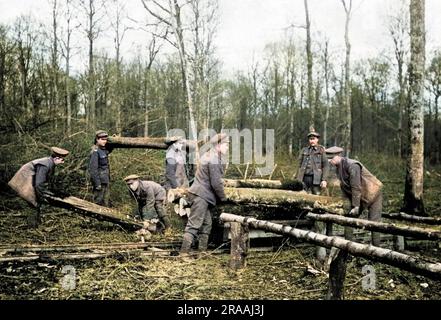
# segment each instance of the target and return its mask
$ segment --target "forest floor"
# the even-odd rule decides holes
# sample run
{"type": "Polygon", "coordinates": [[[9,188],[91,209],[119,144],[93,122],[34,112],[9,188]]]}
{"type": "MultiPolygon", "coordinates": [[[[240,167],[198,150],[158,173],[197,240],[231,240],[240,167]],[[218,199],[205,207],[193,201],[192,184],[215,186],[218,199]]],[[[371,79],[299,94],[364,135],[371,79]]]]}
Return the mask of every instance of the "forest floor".
{"type": "MultiPolygon", "coordinates": [[[[328,274],[315,265],[314,258],[315,249],[311,246],[298,246],[288,238],[274,244],[271,252],[251,251],[247,258],[247,268],[236,272],[229,268],[229,254],[221,254],[213,246],[207,255],[185,260],[178,257],[142,257],[136,254],[95,259],[69,261],[57,260],[26,262],[6,262],[0,264],[0,299],[185,299],[203,299],[214,300],[233,299],[316,300],[325,298],[328,285],[328,274]],[[76,281],[74,290],[66,290],[61,283],[65,275],[62,268],[67,265],[74,266],[76,281]]],[[[95,221],[58,208],[45,207],[42,225],[37,229],[27,229],[26,218],[31,209],[23,201],[9,192],[1,192],[0,197],[0,245],[38,245],[140,242],[136,235],[110,223],[95,221]]],[[[349,261],[345,289],[345,299],[366,300],[441,300],[441,283],[393,267],[359,258],[351,257],[349,261]],[[362,285],[363,279],[362,266],[369,264],[376,268],[376,289],[365,291],[362,285]]],[[[161,152],[138,152],[133,157],[128,150],[118,150],[111,154],[112,175],[114,182],[112,186],[112,199],[114,207],[131,213],[133,203],[121,179],[130,173],[139,173],[159,181],[163,170],[161,152]]],[[[385,183],[385,211],[396,212],[402,199],[404,175],[403,164],[390,166],[391,158],[371,159],[361,157],[362,162],[385,183]]],[[[428,212],[434,216],[440,216],[441,200],[441,168],[430,168],[426,173],[425,205],[428,212]]],[[[173,213],[173,233],[168,236],[155,235],[148,241],[168,242],[181,240],[184,223],[173,213]]],[[[292,175],[296,169],[288,158],[278,158],[278,166],[272,178],[280,178],[292,175]]],[[[425,256],[434,261],[441,261],[441,247],[436,244],[411,253],[425,256]]],[[[87,188],[80,184],[71,184],[68,190],[78,197],[87,196],[87,188]]],[[[232,167],[227,170],[227,177],[238,177],[246,169],[232,167]]],[[[83,180],[80,174],[76,180],[83,180]]],[[[338,190],[330,190],[333,195],[338,190]]]]}

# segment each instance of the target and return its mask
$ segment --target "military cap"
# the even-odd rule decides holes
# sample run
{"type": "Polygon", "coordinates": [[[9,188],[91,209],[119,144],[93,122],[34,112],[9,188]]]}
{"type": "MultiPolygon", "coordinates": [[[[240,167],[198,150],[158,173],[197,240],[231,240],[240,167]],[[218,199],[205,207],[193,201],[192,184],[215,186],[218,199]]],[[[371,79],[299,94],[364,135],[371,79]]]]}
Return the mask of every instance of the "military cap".
{"type": "Polygon", "coordinates": [[[343,152],[344,150],[343,148],[336,146],[335,146],[325,149],[325,152],[328,154],[333,155],[337,155],[343,152]]]}
{"type": "Polygon", "coordinates": [[[141,177],[135,174],[131,174],[133,175],[130,175],[124,178],[123,180],[126,182],[130,181],[131,180],[135,180],[140,178],[141,177]]]}
{"type": "Polygon", "coordinates": [[[52,155],[54,157],[59,157],[63,158],[67,156],[69,153],[70,152],[66,150],[58,147],[51,147],[52,155]]]}
{"type": "Polygon", "coordinates": [[[98,130],[97,132],[96,130],[96,138],[107,138],[108,136],[107,132],[102,130],[98,130]]]}
{"type": "Polygon", "coordinates": [[[229,136],[227,134],[223,133],[218,133],[220,134],[217,134],[210,139],[210,143],[214,145],[224,143],[228,143],[229,141],[229,136]]]}
{"type": "Polygon", "coordinates": [[[320,138],[320,134],[314,131],[310,131],[312,132],[309,132],[307,136],[308,138],[312,136],[319,138],[320,138]]]}

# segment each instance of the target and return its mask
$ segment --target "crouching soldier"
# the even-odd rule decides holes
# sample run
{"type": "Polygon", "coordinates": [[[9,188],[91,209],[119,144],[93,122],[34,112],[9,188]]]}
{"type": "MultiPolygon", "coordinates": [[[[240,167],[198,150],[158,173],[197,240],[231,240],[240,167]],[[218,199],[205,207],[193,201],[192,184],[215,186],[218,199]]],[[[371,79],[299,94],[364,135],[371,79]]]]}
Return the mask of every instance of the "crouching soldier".
{"type": "Polygon", "coordinates": [[[64,159],[69,153],[69,151],[56,147],[51,147],[52,155],[49,157],[42,158],[31,161],[22,166],[8,183],[11,188],[17,192],[19,196],[25,200],[35,208],[35,211],[28,218],[28,226],[32,228],[37,228],[41,221],[41,205],[44,200],[45,195],[54,195],[49,189],[49,182],[55,171],[55,166],[64,163],[64,159]]]}
{"type": "Polygon", "coordinates": [[[156,182],[152,181],[140,180],[139,175],[130,175],[123,179],[136,200],[138,205],[138,213],[143,221],[150,221],[153,219],[158,219],[164,231],[170,228],[170,220],[165,211],[164,204],[166,197],[166,192],[164,188],[156,182]]]}
{"type": "Polygon", "coordinates": [[[197,238],[199,251],[205,251],[208,246],[208,241],[212,226],[212,214],[211,210],[220,202],[227,201],[224,190],[223,177],[225,169],[224,166],[227,160],[229,144],[228,135],[222,133],[214,136],[210,141],[212,148],[201,157],[199,165],[196,172],[195,180],[189,190],[190,195],[189,200],[191,204],[191,209],[183,238],[181,249],[181,254],[186,254],[190,251],[193,240],[197,238]]]}

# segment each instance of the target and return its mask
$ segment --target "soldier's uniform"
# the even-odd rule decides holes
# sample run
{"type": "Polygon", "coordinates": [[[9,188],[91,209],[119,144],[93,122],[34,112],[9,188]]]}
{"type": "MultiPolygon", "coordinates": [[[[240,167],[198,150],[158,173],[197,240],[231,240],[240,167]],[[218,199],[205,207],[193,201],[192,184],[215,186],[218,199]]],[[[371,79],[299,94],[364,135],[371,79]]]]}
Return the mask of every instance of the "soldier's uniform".
{"type": "Polygon", "coordinates": [[[181,141],[177,141],[168,148],[166,155],[166,173],[165,171],[166,181],[165,186],[166,190],[171,189],[182,187],[188,187],[189,184],[185,168],[186,157],[185,146],[181,141]]]}
{"type": "MultiPolygon", "coordinates": [[[[320,185],[322,181],[327,181],[329,172],[329,165],[324,146],[316,145],[318,146],[309,146],[302,149],[300,153],[299,160],[299,169],[297,175],[297,180],[303,182],[304,188],[308,193],[312,193],[318,195],[321,190],[320,185]]],[[[312,132],[308,134],[308,137],[313,136],[319,137],[318,133],[312,132]]]]}
{"type": "MultiPolygon", "coordinates": [[[[368,219],[374,221],[381,221],[382,203],[383,198],[382,191],[383,184],[359,162],[342,156],[341,162],[337,166],[337,175],[341,183],[339,184],[344,195],[350,200],[352,208],[358,208],[358,212],[355,216],[359,216],[366,209],[368,209],[368,219]]],[[[376,246],[380,245],[380,234],[372,231],[372,244],[376,246]]],[[[327,153],[333,155],[338,154],[344,150],[336,146],[326,150],[327,153]]]]}
{"type": "Polygon", "coordinates": [[[138,205],[138,213],[143,221],[151,220],[157,218],[159,219],[164,229],[168,229],[170,226],[170,221],[165,211],[164,206],[166,198],[166,190],[159,184],[153,181],[141,180],[139,179],[140,177],[136,175],[131,175],[123,179],[129,185],[129,189],[131,183],[136,180],[139,181],[139,185],[137,189],[132,191],[138,205]]]}
{"type": "MultiPolygon", "coordinates": [[[[110,176],[109,161],[108,156],[111,151],[105,148],[101,148],[96,145],[93,145],[90,153],[89,164],[89,173],[93,188],[94,203],[105,206],[109,206],[109,192],[110,176]]],[[[95,139],[104,137],[108,137],[107,133],[103,131],[97,131],[95,139]]]]}
{"type": "Polygon", "coordinates": [[[41,203],[43,202],[45,194],[50,193],[49,188],[49,182],[55,171],[55,166],[54,157],[65,158],[69,153],[69,151],[56,147],[51,147],[52,155],[49,157],[45,157],[31,161],[22,166],[8,183],[11,188],[15,190],[18,194],[36,209],[35,214],[28,217],[28,225],[31,227],[36,227],[40,223],[41,203]]]}
{"type": "MultiPolygon", "coordinates": [[[[225,168],[223,159],[221,154],[211,149],[201,157],[199,166],[196,173],[194,182],[189,190],[190,194],[189,201],[191,204],[191,209],[185,229],[181,250],[182,254],[188,252],[194,239],[197,238],[199,242],[198,249],[202,251],[207,249],[208,241],[212,226],[212,210],[218,203],[226,200],[224,189],[223,178],[225,168]]],[[[224,134],[218,134],[211,139],[211,143],[214,145],[222,143],[228,143],[228,136],[224,134]]]]}

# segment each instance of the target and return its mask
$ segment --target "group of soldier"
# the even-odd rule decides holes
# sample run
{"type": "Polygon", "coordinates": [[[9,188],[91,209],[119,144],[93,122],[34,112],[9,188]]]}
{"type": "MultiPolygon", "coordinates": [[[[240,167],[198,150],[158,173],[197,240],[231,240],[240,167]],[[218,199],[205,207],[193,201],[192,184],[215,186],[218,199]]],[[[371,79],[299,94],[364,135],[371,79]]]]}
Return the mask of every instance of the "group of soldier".
{"type": "MultiPolygon", "coordinates": [[[[138,175],[132,174],[123,179],[137,203],[137,216],[144,221],[158,221],[160,231],[167,233],[170,227],[170,220],[164,207],[167,190],[179,187],[189,187],[188,201],[191,207],[184,233],[180,252],[183,256],[187,254],[196,243],[199,251],[207,250],[213,217],[212,213],[215,206],[226,201],[223,181],[229,150],[229,137],[223,132],[212,137],[209,142],[211,147],[199,160],[194,178],[190,183],[185,170],[185,142],[177,141],[170,146],[166,153],[165,170],[166,182],[163,186],[156,182],[143,179],[138,175]]],[[[308,146],[301,150],[299,168],[296,178],[303,183],[305,191],[318,195],[327,187],[330,165],[334,166],[344,195],[350,200],[351,208],[348,216],[359,217],[365,208],[369,210],[369,220],[379,221],[381,218],[382,202],[381,182],[359,162],[342,156],[344,149],[337,147],[325,148],[319,144],[320,135],[313,130],[308,135],[308,146]]],[[[24,165],[8,183],[19,195],[35,207],[34,214],[28,218],[29,227],[37,227],[40,221],[40,209],[46,195],[54,195],[47,187],[56,165],[63,163],[69,151],[53,146],[51,157],[34,160],[24,165]]],[[[108,145],[108,134],[101,130],[96,132],[90,156],[88,169],[93,189],[93,201],[100,205],[109,206],[109,185],[110,181],[109,154],[113,151],[108,145]]],[[[373,233],[372,241],[375,246],[379,244],[378,234],[373,233]]]]}

